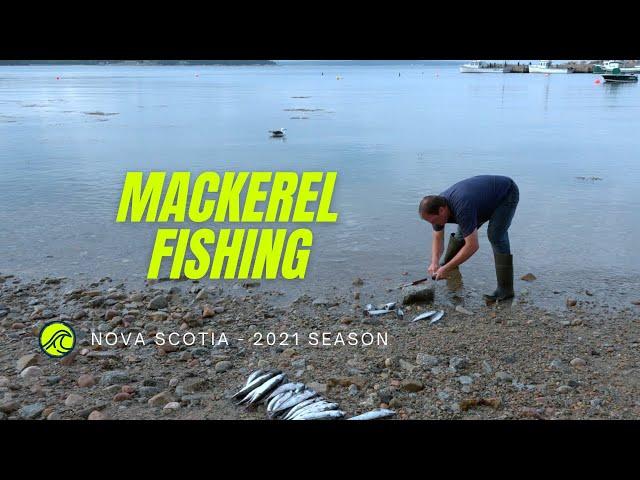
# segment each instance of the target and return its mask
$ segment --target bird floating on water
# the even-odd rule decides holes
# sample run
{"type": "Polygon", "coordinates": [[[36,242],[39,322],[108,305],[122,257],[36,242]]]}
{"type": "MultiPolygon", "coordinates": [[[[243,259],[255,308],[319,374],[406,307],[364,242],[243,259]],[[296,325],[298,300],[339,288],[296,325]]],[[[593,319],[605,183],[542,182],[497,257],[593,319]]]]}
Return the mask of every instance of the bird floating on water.
{"type": "Polygon", "coordinates": [[[283,137],[285,133],[286,129],[287,128],[282,128],[278,130],[272,130],[268,131],[272,134],[272,137],[283,137]]]}

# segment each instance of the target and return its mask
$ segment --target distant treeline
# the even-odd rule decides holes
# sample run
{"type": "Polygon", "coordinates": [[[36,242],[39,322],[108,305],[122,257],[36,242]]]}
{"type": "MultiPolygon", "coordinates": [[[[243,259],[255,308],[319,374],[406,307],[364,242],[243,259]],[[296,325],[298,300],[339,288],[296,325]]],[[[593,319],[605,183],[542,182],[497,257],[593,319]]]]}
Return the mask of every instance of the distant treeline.
{"type": "Polygon", "coordinates": [[[276,65],[276,62],[269,60],[125,60],[127,61],[119,60],[0,60],[0,65],[115,65],[119,64],[124,65],[226,65],[230,66],[247,65],[276,65]]]}

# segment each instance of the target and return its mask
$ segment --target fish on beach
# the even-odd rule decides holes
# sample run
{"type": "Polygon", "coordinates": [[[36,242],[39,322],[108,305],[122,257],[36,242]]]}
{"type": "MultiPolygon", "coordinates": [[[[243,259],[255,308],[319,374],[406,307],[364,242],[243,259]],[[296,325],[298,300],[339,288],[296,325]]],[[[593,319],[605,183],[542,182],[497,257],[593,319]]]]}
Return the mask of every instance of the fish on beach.
{"type": "Polygon", "coordinates": [[[432,310],[432,311],[423,312],[423,313],[415,317],[411,322],[411,323],[426,319],[438,313],[436,310],[432,310]]]}
{"type": "Polygon", "coordinates": [[[270,370],[256,377],[250,382],[245,385],[242,389],[232,396],[232,398],[237,399],[243,397],[270,379],[282,373],[280,370],[270,370]]]}
{"type": "Polygon", "coordinates": [[[279,405],[274,408],[274,413],[286,410],[298,404],[299,403],[312,398],[318,395],[315,391],[311,389],[307,389],[300,393],[293,396],[279,405]]]}
{"type": "Polygon", "coordinates": [[[345,412],[338,410],[327,410],[329,411],[312,412],[302,415],[296,417],[292,420],[322,420],[339,419],[345,417],[345,412]]]}
{"type": "Polygon", "coordinates": [[[285,383],[281,385],[276,389],[268,396],[266,400],[269,401],[278,395],[285,392],[295,390],[302,389],[306,386],[302,383],[298,383],[291,382],[285,383]]]}
{"type": "Polygon", "coordinates": [[[271,415],[278,406],[285,401],[292,397],[296,393],[293,391],[287,391],[289,392],[284,392],[278,395],[269,401],[267,407],[267,412],[271,415]]]}
{"type": "Polygon", "coordinates": [[[250,405],[258,403],[263,399],[274,389],[283,381],[286,381],[286,374],[282,373],[269,379],[265,382],[253,390],[244,398],[237,405],[245,404],[250,405]]]}
{"type": "Polygon", "coordinates": [[[395,411],[387,409],[379,409],[371,411],[346,419],[349,420],[372,420],[385,418],[390,417],[395,415],[395,411]]]}
{"type": "Polygon", "coordinates": [[[338,404],[329,402],[325,400],[323,400],[311,404],[301,409],[294,414],[285,419],[293,420],[300,416],[305,416],[310,413],[315,412],[322,412],[334,410],[338,410],[338,404]]]}
{"type": "Polygon", "coordinates": [[[322,401],[322,397],[313,397],[313,398],[303,401],[291,408],[287,411],[282,411],[280,416],[283,420],[287,420],[296,415],[301,411],[307,407],[318,402],[322,401]]]}
{"type": "Polygon", "coordinates": [[[442,309],[441,311],[437,312],[431,319],[429,323],[431,325],[432,325],[440,321],[443,317],[445,313],[442,309]]]}

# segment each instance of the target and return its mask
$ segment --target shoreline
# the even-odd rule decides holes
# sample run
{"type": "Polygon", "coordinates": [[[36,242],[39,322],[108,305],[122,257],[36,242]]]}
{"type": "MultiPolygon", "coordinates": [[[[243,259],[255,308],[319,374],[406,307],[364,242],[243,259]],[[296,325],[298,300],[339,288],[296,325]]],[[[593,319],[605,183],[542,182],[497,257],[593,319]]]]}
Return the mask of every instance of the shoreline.
{"type": "Polygon", "coordinates": [[[338,404],[350,417],[383,406],[397,411],[395,419],[640,419],[640,373],[637,362],[640,347],[640,320],[637,305],[604,316],[581,303],[565,312],[549,312],[522,302],[473,309],[471,315],[435,300],[435,306],[447,312],[439,324],[410,323],[410,319],[434,305],[404,306],[404,320],[391,315],[373,318],[363,317],[359,285],[316,298],[304,295],[283,304],[281,292],[265,290],[249,283],[230,292],[215,286],[183,285],[161,282],[138,289],[105,278],[73,289],[65,279],[47,278],[25,283],[12,276],[0,275],[0,334],[3,339],[0,354],[0,419],[38,418],[67,419],[103,418],[120,419],[267,419],[263,405],[252,411],[236,406],[229,398],[256,368],[280,368],[293,381],[305,383],[338,404]],[[229,341],[190,345],[186,343],[97,345],[91,343],[91,331],[152,338],[155,332],[175,332],[182,337],[190,333],[224,333],[229,341]],[[72,325],[77,335],[76,349],[61,360],[48,358],[38,348],[37,334],[44,324],[58,318],[72,325]],[[340,334],[387,333],[387,343],[315,346],[293,339],[293,333],[307,339],[312,332],[329,332],[332,342],[340,334]],[[262,333],[262,345],[254,345],[256,332],[262,333]],[[270,346],[266,337],[271,332],[277,340],[270,346]]]}

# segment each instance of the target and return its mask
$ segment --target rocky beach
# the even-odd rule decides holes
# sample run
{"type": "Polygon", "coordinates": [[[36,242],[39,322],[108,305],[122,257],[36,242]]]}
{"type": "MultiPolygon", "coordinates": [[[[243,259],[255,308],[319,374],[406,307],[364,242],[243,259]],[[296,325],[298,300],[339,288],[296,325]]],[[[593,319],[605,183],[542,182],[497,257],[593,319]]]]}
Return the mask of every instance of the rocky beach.
{"type": "MultiPolygon", "coordinates": [[[[195,281],[157,282],[138,289],[106,277],[81,286],[64,277],[24,280],[9,274],[0,274],[0,419],[267,419],[264,405],[251,410],[236,406],[230,398],[244,383],[253,370],[270,367],[283,370],[292,381],[303,382],[337,404],[350,417],[379,407],[395,409],[397,419],[636,419],[640,418],[640,308],[636,303],[613,309],[590,300],[589,292],[581,298],[567,298],[565,310],[545,311],[529,303],[526,294],[518,294],[512,304],[456,306],[437,295],[432,303],[404,305],[404,319],[391,315],[368,317],[363,314],[364,304],[377,302],[361,286],[367,282],[356,278],[351,286],[331,291],[326,298],[303,295],[289,302],[282,293],[255,282],[238,283],[229,288],[195,281]],[[39,348],[38,337],[44,324],[58,319],[74,327],[77,342],[72,352],[61,359],[50,358],[39,348]],[[444,318],[436,324],[409,321],[418,314],[434,307],[445,310],[444,318]],[[152,341],[171,332],[177,343],[152,341]],[[327,340],[326,345],[309,343],[314,333],[327,340]],[[354,333],[355,346],[338,342],[354,333]],[[386,342],[365,343],[370,338],[386,338],[386,342]]],[[[395,300],[392,289],[378,296],[395,300]]]]}

